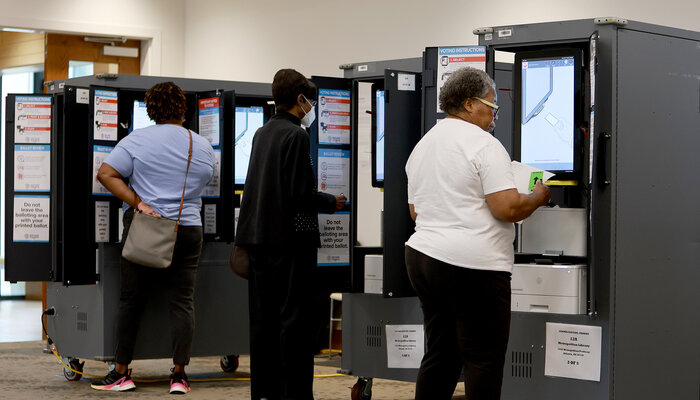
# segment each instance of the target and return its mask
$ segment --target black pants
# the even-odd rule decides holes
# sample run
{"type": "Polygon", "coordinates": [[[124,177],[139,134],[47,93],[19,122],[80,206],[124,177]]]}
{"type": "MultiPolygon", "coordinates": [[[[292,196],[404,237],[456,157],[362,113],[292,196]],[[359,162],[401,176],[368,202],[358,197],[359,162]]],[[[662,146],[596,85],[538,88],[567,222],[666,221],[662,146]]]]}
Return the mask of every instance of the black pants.
{"type": "Polygon", "coordinates": [[[456,266],[436,260],[407,246],[405,252],[406,262],[410,280],[420,299],[424,315],[427,349],[420,367],[416,388],[416,400],[428,399],[432,400],[451,399],[464,366],[466,400],[496,400],[500,398],[503,370],[510,326],[510,273],[470,269],[456,266]]]}
{"type": "Polygon", "coordinates": [[[251,398],[255,400],[266,398],[270,400],[313,400],[313,365],[315,331],[311,328],[314,314],[312,301],[314,296],[312,283],[317,254],[317,249],[313,246],[304,245],[287,247],[255,246],[248,249],[250,257],[249,292],[251,375],[251,398]]]}
{"type": "MultiPolygon", "coordinates": [[[[118,363],[128,364],[132,361],[135,344],[142,313],[148,296],[153,292],[167,292],[170,312],[170,327],[173,344],[173,364],[185,365],[189,364],[194,328],[194,292],[198,262],[202,247],[202,226],[179,226],[172,265],[166,269],[158,269],[142,266],[121,258],[121,292],[117,324],[117,346],[114,360],[118,363]]],[[[126,238],[133,214],[131,209],[124,214],[124,228],[122,244],[126,238]]]]}

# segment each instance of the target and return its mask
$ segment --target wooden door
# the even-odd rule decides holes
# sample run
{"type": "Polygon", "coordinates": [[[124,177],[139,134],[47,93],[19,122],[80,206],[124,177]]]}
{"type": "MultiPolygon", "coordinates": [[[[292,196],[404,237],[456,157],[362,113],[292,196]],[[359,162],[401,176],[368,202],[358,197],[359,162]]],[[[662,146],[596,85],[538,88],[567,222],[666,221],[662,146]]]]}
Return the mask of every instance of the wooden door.
{"type": "Polygon", "coordinates": [[[115,63],[118,67],[116,73],[138,75],[140,74],[140,48],[141,44],[139,40],[128,40],[124,43],[117,43],[118,46],[139,48],[139,57],[127,57],[107,56],[102,54],[102,48],[106,45],[110,45],[105,43],[85,42],[84,36],[49,33],[46,36],[45,81],[51,81],[68,78],[69,61],[87,61],[95,63],[95,73],[108,72],[115,72],[114,69],[106,66],[115,63]]]}

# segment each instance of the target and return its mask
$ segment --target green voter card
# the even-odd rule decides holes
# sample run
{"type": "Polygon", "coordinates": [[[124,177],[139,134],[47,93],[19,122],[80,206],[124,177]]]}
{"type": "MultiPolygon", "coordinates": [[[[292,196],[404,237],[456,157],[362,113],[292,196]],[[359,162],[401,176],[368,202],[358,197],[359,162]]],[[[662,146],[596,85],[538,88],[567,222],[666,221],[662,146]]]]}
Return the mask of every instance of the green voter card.
{"type": "Polygon", "coordinates": [[[538,172],[533,172],[531,173],[529,183],[528,190],[531,191],[533,190],[535,185],[538,181],[542,181],[543,177],[543,171],[536,171],[538,172]]]}

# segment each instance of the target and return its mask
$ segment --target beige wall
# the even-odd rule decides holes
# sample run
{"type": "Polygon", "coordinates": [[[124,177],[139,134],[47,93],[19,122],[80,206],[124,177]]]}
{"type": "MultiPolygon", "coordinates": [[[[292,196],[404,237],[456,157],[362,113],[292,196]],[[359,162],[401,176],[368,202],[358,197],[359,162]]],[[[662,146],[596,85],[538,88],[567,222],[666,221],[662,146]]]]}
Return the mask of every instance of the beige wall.
{"type": "Polygon", "coordinates": [[[295,0],[291,1],[239,0],[186,0],[185,73],[188,77],[252,81],[270,81],[275,71],[285,67],[292,67],[308,75],[342,76],[338,64],[355,62],[420,57],[424,48],[430,46],[476,44],[477,40],[471,31],[478,27],[590,18],[605,16],[617,16],[639,21],[700,31],[700,0],[617,0],[561,1],[537,0],[503,0],[496,2],[465,0],[295,0]]]}

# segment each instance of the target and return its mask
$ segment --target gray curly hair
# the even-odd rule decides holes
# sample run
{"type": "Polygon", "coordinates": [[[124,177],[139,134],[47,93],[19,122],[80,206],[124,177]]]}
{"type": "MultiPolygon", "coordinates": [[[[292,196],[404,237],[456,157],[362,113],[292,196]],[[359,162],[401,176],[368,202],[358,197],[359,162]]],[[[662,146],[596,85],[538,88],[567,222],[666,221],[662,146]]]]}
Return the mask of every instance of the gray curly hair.
{"type": "Polygon", "coordinates": [[[471,67],[467,67],[454,71],[448,78],[441,90],[439,97],[440,108],[445,112],[452,115],[457,114],[463,109],[464,103],[467,99],[475,97],[484,97],[488,94],[489,90],[496,90],[496,85],[492,78],[485,72],[471,67]]]}

